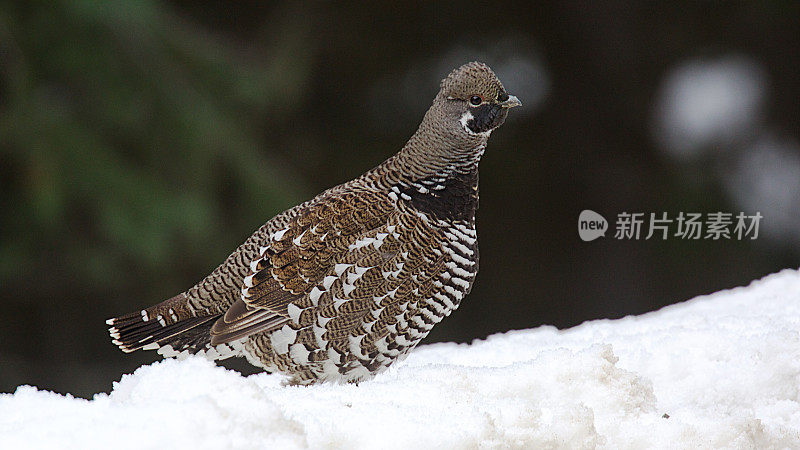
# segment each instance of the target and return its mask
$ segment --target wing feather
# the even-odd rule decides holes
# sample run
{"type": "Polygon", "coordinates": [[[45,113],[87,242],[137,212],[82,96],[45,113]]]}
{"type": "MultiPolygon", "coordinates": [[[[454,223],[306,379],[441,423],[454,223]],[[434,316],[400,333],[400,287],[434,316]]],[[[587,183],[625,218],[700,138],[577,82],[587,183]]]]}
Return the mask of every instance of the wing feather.
{"type": "Polygon", "coordinates": [[[345,258],[352,243],[386,225],[390,217],[396,210],[389,199],[375,192],[358,192],[331,198],[310,205],[283,229],[275,231],[263,245],[260,259],[251,263],[251,275],[245,278],[241,296],[212,327],[212,344],[230,342],[258,332],[275,330],[290,322],[288,306],[292,302],[308,303],[310,291],[334,272],[335,264],[345,258]]]}

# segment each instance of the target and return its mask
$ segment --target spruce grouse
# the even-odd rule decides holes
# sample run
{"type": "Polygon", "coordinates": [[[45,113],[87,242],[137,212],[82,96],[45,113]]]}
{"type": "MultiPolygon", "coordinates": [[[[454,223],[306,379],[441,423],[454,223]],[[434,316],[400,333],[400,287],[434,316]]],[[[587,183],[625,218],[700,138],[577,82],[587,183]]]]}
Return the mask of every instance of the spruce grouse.
{"type": "Polygon", "coordinates": [[[475,214],[478,204],[478,165],[492,131],[504,123],[509,109],[522,103],[508,92],[487,64],[472,62],[455,69],[440,83],[440,90],[415,133],[398,153],[356,179],[333,188],[272,218],[254,233],[213,272],[190,289],[157,305],[107,321],[113,342],[124,352],[157,349],[164,357],[201,354],[214,360],[243,355],[253,365],[290,376],[291,384],[310,384],[323,381],[354,382],[368,379],[408,353],[440,321],[454,310],[471,288],[479,266],[475,214]]]}

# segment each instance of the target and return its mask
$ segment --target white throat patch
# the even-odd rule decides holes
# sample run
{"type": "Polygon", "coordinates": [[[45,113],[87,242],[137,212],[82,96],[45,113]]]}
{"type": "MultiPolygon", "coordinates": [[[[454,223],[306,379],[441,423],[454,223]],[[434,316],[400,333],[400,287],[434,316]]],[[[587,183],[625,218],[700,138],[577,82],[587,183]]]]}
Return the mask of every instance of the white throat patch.
{"type": "Polygon", "coordinates": [[[472,111],[466,111],[461,117],[459,121],[466,132],[471,135],[482,136],[489,137],[492,131],[491,129],[487,131],[478,133],[473,132],[468,126],[468,122],[475,118],[471,112],[472,111]]]}

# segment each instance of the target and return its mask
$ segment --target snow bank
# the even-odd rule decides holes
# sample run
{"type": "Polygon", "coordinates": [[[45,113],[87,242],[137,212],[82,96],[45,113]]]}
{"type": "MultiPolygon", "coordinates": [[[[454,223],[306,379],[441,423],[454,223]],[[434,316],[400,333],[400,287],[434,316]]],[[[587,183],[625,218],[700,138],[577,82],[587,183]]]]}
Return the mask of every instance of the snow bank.
{"type": "Polygon", "coordinates": [[[198,358],[154,363],[122,377],[110,394],[99,393],[90,401],[58,395],[27,386],[0,397],[0,440],[3,448],[313,448],[800,448],[800,272],[787,270],[740,288],[699,298],[638,317],[590,322],[563,332],[549,326],[497,335],[471,345],[439,344],[420,347],[403,364],[360,386],[281,387],[281,377],[262,374],[245,377],[198,358]]]}

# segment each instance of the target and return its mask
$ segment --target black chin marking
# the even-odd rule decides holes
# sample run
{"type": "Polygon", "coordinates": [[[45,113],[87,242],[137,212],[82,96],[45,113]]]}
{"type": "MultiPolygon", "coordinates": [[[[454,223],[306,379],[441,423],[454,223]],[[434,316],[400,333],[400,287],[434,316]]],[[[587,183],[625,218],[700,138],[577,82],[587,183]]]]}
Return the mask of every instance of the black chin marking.
{"type": "Polygon", "coordinates": [[[500,105],[488,103],[477,107],[470,108],[473,118],[467,122],[467,127],[474,133],[482,133],[493,129],[503,124],[507,115],[507,110],[500,105]]]}

